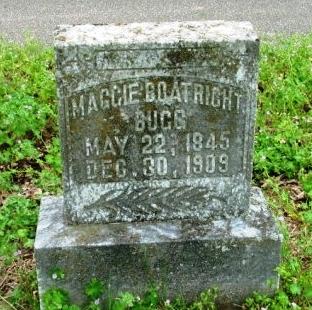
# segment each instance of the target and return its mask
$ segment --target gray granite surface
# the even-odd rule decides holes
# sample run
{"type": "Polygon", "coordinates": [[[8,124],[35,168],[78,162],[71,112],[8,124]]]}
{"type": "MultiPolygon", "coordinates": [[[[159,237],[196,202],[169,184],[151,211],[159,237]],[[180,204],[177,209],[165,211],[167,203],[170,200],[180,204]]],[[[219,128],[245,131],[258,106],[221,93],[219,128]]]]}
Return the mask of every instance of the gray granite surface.
{"type": "Polygon", "coordinates": [[[99,223],[186,219],[219,219],[242,215],[248,208],[251,174],[251,160],[256,102],[258,47],[259,41],[249,22],[208,21],[204,22],[145,23],[141,24],[60,26],[55,37],[62,148],[64,167],[64,193],[66,218],[72,223],[99,223]]]}
{"type": "Polygon", "coordinates": [[[153,283],[161,287],[165,295],[172,298],[180,294],[191,300],[200,292],[210,287],[216,286],[220,289],[218,304],[232,308],[234,303],[239,303],[255,290],[270,293],[278,286],[278,276],[274,270],[280,261],[281,238],[260,189],[252,188],[250,205],[245,216],[229,219],[205,221],[167,221],[153,222],[67,225],[63,217],[63,197],[48,197],[42,200],[35,244],[35,254],[38,270],[39,291],[41,296],[49,287],[60,287],[69,292],[72,301],[81,304],[86,300],[83,294],[85,286],[93,276],[104,282],[109,288],[109,294],[116,296],[119,292],[126,291],[141,294],[153,283]],[[64,271],[65,279],[56,279],[52,272],[57,269],[64,271]],[[269,281],[273,286],[269,286],[269,281]]]}

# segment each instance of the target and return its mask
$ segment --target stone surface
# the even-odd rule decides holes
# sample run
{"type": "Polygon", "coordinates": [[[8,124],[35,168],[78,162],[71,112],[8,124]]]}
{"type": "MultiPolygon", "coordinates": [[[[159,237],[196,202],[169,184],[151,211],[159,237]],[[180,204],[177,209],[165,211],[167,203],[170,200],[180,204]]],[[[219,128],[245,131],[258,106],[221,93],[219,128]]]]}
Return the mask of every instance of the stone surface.
{"type": "Polygon", "coordinates": [[[110,294],[115,297],[118,292],[130,291],[141,295],[153,282],[161,286],[166,295],[172,298],[182,293],[187,299],[192,299],[201,291],[213,286],[219,287],[219,303],[230,305],[234,303],[239,304],[244,298],[255,290],[270,293],[276,288],[278,281],[277,275],[274,271],[280,260],[281,237],[278,233],[273,219],[266,206],[265,200],[259,188],[253,188],[249,207],[245,217],[202,222],[190,221],[176,221],[75,225],[66,225],[63,216],[63,199],[59,197],[49,197],[42,200],[35,244],[35,254],[37,265],[40,297],[49,287],[59,287],[68,291],[73,301],[80,304],[84,301],[83,288],[93,276],[103,281],[110,289],[110,294]],[[64,271],[65,279],[55,279],[54,270],[64,271]],[[274,284],[269,286],[268,281],[274,284]]]}
{"type": "Polygon", "coordinates": [[[54,38],[57,56],[57,76],[60,111],[61,137],[63,150],[65,215],[70,223],[103,223],[108,222],[180,219],[198,220],[219,219],[242,215],[248,208],[251,173],[251,159],[256,101],[258,40],[249,22],[237,22],[210,21],[212,22],[151,23],[120,25],[108,25],[60,26],[54,38]]]}

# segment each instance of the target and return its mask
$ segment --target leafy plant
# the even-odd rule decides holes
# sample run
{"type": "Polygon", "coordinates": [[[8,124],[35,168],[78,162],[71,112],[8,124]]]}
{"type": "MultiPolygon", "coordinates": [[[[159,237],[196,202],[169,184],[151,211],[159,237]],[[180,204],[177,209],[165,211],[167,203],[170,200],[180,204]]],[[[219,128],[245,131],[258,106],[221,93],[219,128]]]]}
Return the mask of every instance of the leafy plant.
{"type": "Polygon", "coordinates": [[[101,297],[104,292],[104,287],[103,283],[99,280],[95,278],[92,278],[90,282],[87,285],[85,289],[85,293],[87,297],[91,300],[95,300],[101,297]]]}
{"type": "Polygon", "coordinates": [[[44,188],[46,192],[52,193],[56,193],[60,192],[61,186],[61,171],[62,167],[61,165],[60,146],[60,142],[58,138],[53,138],[51,144],[47,148],[47,153],[45,156],[43,161],[40,161],[41,167],[43,168],[38,174],[35,184],[40,188],[44,188]]]}
{"type": "Polygon", "coordinates": [[[6,257],[9,261],[13,258],[12,256],[18,249],[25,248],[32,248],[34,240],[37,221],[37,204],[33,200],[27,199],[21,196],[13,195],[8,197],[4,204],[0,209],[0,256],[6,257]]]}
{"type": "Polygon", "coordinates": [[[126,293],[120,294],[120,296],[114,300],[112,306],[112,310],[121,310],[130,309],[134,307],[136,303],[137,300],[136,299],[131,293],[127,292],[126,293]]]}
{"type": "MultiPolygon", "coordinates": [[[[265,295],[257,294],[259,293],[254,293],[251,297],[246,299],[243,309],[257,310],[268,309],[276,310],[287,309],[291,309],[293,308],[286,294],[283,291],[279,292],[273,297],[272,298],[265,295]]],[[[296,309],[300,309],[299,307],[296,309]]]]}
{"type": "Polygon", "coordinates": [[[63,280],[65,278],[65,274],[63,270],[61,268],[57,267],[53,268],[52,269],[50,272],[50,275],[53,280],[63,280]]]}
{"type": "Polygon", "coordinates": [[[45,292],[45,293],[43,297],[43,303],[46,310],[77,310],[81,309],[78,306],[70,304],[70,300],[67,292],[58,288],[53,288],[45,292]]]}
{"type": "Polygon", "coordinates": [[[216,306],[216,301],[218,290],[215,288],[213,288],[201,293],[198,301],[196,301],[191,305],[190,309],[193,310],[213,310],[217,309],[216,306]]]}
{"type": "MultiPolygon", "coordinates": [[[[155,310],[159,309],[176,310],[182,310],[186,309],[195,310],[212,310],[216,309],[215,301],[217,296],[217,290],[213,288],[201,293],[198,300],[196,300],[191,304],[187,304],[183,298],[179,298],[170,303],[168,299],[164,302],[160,299],[158,290],[155,288],[150,288],[144,295],[142,299],[128,292],[121,293],[118,297],[107,303],[109,305],[108,310],[124,310],[128,309],[139,310],[155,310]]],[[[44,304],[47,310],[63,309],[70,310],[75,310],[80,308],[71,304],[68,294],[65,291],[58,288],[53,288],[44,293],[44,304]]],[[[100,299],[104,293],[104,286],[102,282],[95,278],[94,278],[86,285],[85,293],[89,301],[87,305],[82,309],[89,310],[99,310],[104,308],[104,306],[100,299]]]]}

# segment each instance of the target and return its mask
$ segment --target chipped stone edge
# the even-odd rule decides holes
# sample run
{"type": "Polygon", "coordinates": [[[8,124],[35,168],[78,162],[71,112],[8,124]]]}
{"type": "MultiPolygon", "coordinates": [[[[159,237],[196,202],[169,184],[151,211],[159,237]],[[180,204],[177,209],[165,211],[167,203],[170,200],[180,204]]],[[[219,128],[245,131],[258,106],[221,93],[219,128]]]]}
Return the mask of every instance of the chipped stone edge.
{"type": "Polygon", "coordinates": [[[233,43],[238,41],[251,42],[259,41],[258,35],[249,21],[205,20],[207,21],[164,22],[157,23],[155,22],[129,23],[121,24],[114,23],[110,24],[61,24],[56,27],[54,33],[54,46],[57,48],[63,48],[67,46],[95,46],[124,47],[128,48],[130,47],[139,49],[146,45],[152,46],[165,47],[184,45],[192,47],[194,43],[200,44],[205,42],[226,43],[233,43]],[[158,27],[166,27],[163,29],[170,29],[163,40],[156,31],[150,30],[158,27]],[[205,28],[205,33],[200,36],[192,36],[192,29],[198,27],[205,28]],[[109,32],[112,38],[105,40],[105,34],[99,31],[106,28],[109,32]],[[148,28],[148,32],[144,33],[144,28],[148,28]],[[229,32],[231,28],[235,28],[235,31],[229,32]],[[181,29],[186,32],[181,34],[181,29]],[[96,32],[99,32],[96,37],[96,32]]]}

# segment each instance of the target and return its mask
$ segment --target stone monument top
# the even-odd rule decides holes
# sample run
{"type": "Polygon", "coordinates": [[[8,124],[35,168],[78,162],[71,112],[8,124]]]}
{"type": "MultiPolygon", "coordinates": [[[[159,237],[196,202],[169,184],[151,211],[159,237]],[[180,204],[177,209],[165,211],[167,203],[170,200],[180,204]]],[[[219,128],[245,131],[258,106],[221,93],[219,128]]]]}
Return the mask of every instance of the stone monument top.
{"type": "Polygon", "coordinates": [[[108,222],[181,219],[202,220],[240,215],[248,208],[251,176],[251,159],[256,101],[258,39],[249,22],[237,22],[210,21],[206,22],[144,23],[140,24],[60,26],[56,33],[57,73],[58,90],[60,102],[60,118],[64,168],[64,194],[66,215],[70,223],[103,223],[108,222]]]}
{"type": "Polygon", "coordinates": [[[91,46],[100,45],[110,45],[114,48],[119,45],[123,47],[132,45],[147,44],[153,44],[157,47],[162,44],[187,43],[199,43],[209,41],[219,42],[224,41],[230,42],[237,41],[252,41],[257,40],[257,35],[250,22],[216,21],[192,21],[188,22],[170,22],[154,23],[150,22],[142,23],[95,25],[90,24],[86,25],[59,25],[55,37],[55,46],[58,47],[73,45],[87,45],[91,46]]]}

